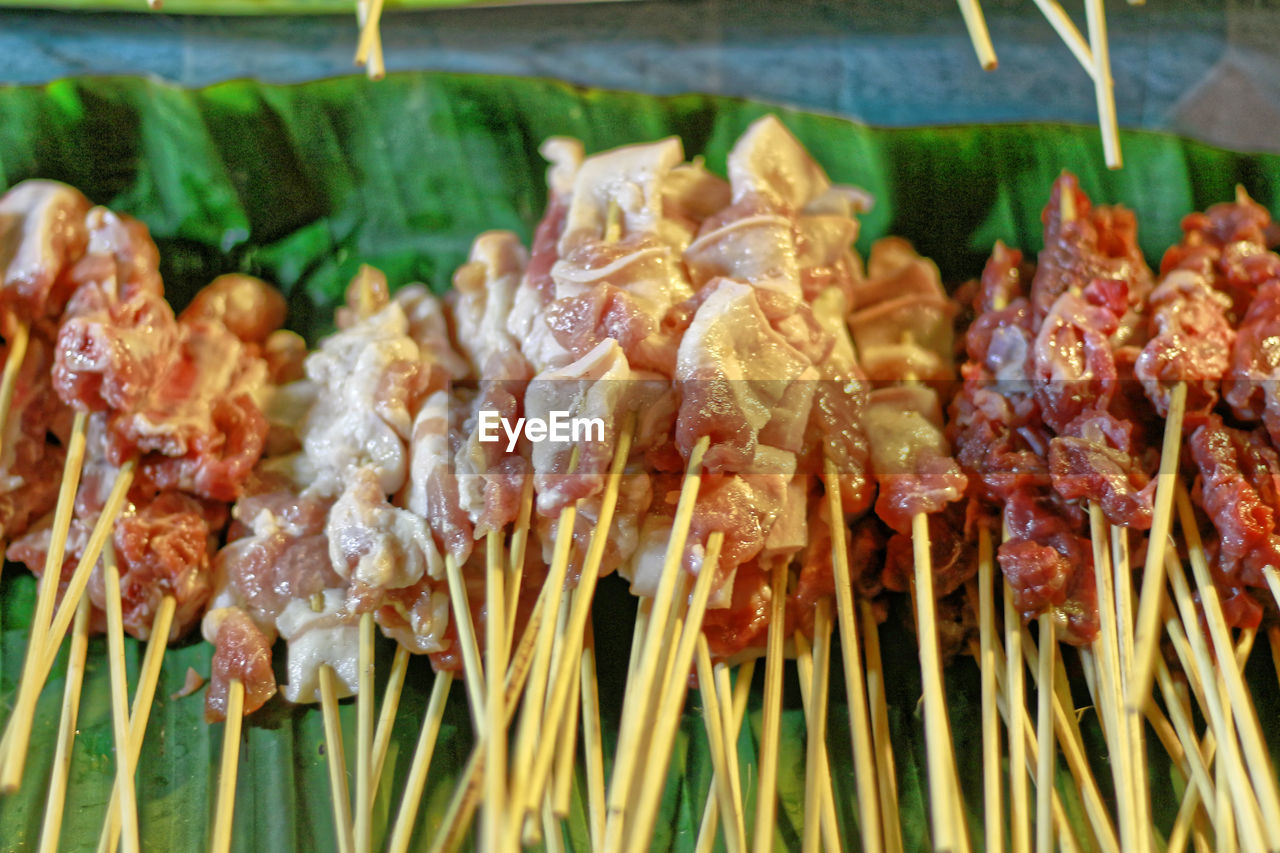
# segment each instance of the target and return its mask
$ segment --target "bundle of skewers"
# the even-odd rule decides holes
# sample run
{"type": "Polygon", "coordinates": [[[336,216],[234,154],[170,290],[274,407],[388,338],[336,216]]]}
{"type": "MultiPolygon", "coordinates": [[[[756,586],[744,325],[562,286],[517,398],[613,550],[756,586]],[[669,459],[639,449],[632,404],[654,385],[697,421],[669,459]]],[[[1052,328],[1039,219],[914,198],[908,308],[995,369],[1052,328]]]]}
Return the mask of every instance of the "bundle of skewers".
{"type": "Polygon", "coordinates": [[[1036,849],[1278,848],[1280,791],[1241,667],[1280,596],[1280,264],[1269,214],[1245,195],[1191,216],[1155,274],[1139,252],[1133,213],[1093,203],[1066,173],[1051,188],[1038,264],[998,243],[981,277],[948,296],[935,265],[897,237],[875,242],[865,263],[852,250],[868,195],[832,181],[775,117],[748,127],[717,177],[672,138],[587,156],[575,139],[548,139],[548,207],[527,250],[511,232],[481,234],[444,298],[362,267],[316,349],[286,329],[282,296],[249,275],[217,278],[178,315],[167,303],[147,229],[59,184],[29,180],[0,197],[3,338],[0,525],[9,557],[40,577],[22,675],[0,746],[0,789],[47,785],[41,849],[57,849],[89,634],[107,633],[116,778],[98,849],[140,849],[135,778],[166,646],[197,632],[214,647],[209,671],[190,678],[224,741],[210,847],[229,850],[243,721],[272,701],[321,705],[338,850],[457,848],[561,847],[580,754],[592,849],[639,851],[649,848],[689,691],[695,691],[713,772],[697,848],[774,849],[784,683],[795,676],[805,711],[804,849],[904,849],[881,636],[908,633],[918,647],[930,833],[936,849],[1036,849]],[[592,606],[601,580],[615,572],[630,585],[636,614],[617,738],[604,737],[592,606]],[[946,699],[945,667],[967,653],[978,661],[983,711],[981,832],[968,821],[946,699]],[[443,822],[423,828],[418,817],[450,693],[459,679],[475,737],[443,822]],[[36,705],[65,640],[70,647],[52,776],[24,773],[36,705]],[[415,749],[401,778],[387,755],[412,657],[426,656],[435,674],[415,749]],[[1158,741],[1178,777],[1183,806],[1167,837],[1155,838],[1146,756],[1158,741]],[[855,779],[833,781],[827,718],[837,636],[855,779]],[[754,775],[738,758],[756,668],[762,712],[754,775]],[[1073,826],[1054,780],[1059,754],[1079,790],[1087,826],[1073,826]],[[1096,708],[1111,784],[1090,757],[1077,708],[1096,708]],[[130,704],[123,635],[148,643],[130,704]],[[377,789],[400,783],[390,824],[373,825],[377,789]],[[836,793],[852,789],[857,827],[842,835],[836,793]],[[389,639],[396,650],[376,696],[375,647],[389,639]],[[344,743],[339,707],[356,705],[355,745],[344,743]]]}

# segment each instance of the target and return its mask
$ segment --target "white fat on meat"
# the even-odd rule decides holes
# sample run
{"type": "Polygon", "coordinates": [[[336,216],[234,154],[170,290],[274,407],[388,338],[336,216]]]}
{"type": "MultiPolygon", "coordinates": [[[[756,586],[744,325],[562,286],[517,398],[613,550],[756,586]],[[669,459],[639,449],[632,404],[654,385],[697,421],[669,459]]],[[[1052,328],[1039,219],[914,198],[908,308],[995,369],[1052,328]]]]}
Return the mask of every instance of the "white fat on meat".
{"type": "Polygon", "coordinates": [[[677,254],[683,253],[695,237],[701,223],[731,203],[731,191],[727,181],[707,170],[700,157],[675,167],[667,175],[662,187],[663,217],[658,227],[660,239],[677,254]]]}
{"type": "Polygon", "coordinates": [[[277,619],[280,635],[287,643],[286,682],[281,690],[285,698],[292,703],[311,703],[320,701],[319,669],[326,664],[334,671],[338,699],[356,694],[358,687],[358,657],[359,635],[358,618],[346,611],[346,589],[325,589],[315,601],[321,608],[316,610],[311,600],[291,600],[277,619]]]}
{"type": "Polygon", "coordinates": [[[440,378],[462,378],[468,374],[469,367],[465,359],[454,350],[450,337],[448,324],[441,301],[436,298],[423,284],[410,284],[397,291],[392,300],[402,308],[408,323],[408,334],[418,346],[421,359],[428,365],[439,368],[445,374],[440,378]]]}
{"type": "Polygon", "coordinates": [[[307,377],[318,386],[317,401],[308,413],[302,430],[305,453],[315,468],[315,476],[308,489],[314,494],[338,495],[355,469],[370,465],[377,473],[383,493],[396,493],[404,483],[407,471],[407,442],[411,434],[412,416],[405,400],[385,395],[382,378],[399,363],[417,365],[420,359],[419,347],[409,336],[409,323],[400,305],[393,303],[325,340],[306,360],[307,377]]]}
{"type": "Polygon", "coordinates": [[[950,455],[950,448],[943,433],[943,417],[937,394],[927,386],[905,385],[876,389],[870,393],[864,413],[864,423],[870,444],[873,472],[881,477],[916,473],[916,460],[923,455],[929,457],[946,457],[950,455]]]}
{"type": "Polygon", "coordinates": [[[394,598],[383,604],[377,613],[377,619],[384,635],[406,648],[413,654],[430,654],[447,650],[449,643],[445,636],[451,616],[450,597],[442,590],[432,590],[420,595],[407,604],[394,598]],[[389,608],[394,615],[388,615],[389,608]]]}
{"type": "Polygon", "coordinates": [[[633,394],[633,373],[622,349],[614,339],[605,339],[582,358],[562,369],[540,373],[529,384],[525,399],[525,414],[528,419],[541,418],[550,423],[552,412],[563,412],[567,418],[598,419],[603,422],[603,437],[593,432],[590,439],[574,441],[571,432],[568,441],[538,441],[531,444],[538,510],[544,514],[552,515],[573,501],[596,494],[602,487],[617,438],[618,423],[633,394]],[[570,461],[576,447],[579,456],[576,471],[570,475],[570,461]]]}
{"type": "Polygon", "coordinates": [[[17,184],[0,197],[0,284],[26,297],[39,299],[52,287],[64,264],[69,249],[84,250],[84,221],[91,205],[79,191],[65,184],[46,180],[28,180],[17,184]],[[72,248],[70,241],[79,244],[72,248]]]}
{"type": "Polygon", "coordinates": [[[936,264],[917,254],[908,242],[899,238],[886,238],[874,243],[868,265],[868,277],[854,288],[855,310],[848,321],[860,356],[862,369],[873,382],[897,382],[905,380],[944,380],[954,378],[953,360],[955,304],[946,297],[936,264]]]}
{"type": "Polygon", "coordinates": [[[679,346],[676,375],[683,397],[677,428],[677,438],[686,453],[704,435],[714,437],[705,463],[716,471],[735,459],[742,464],[751,458],[757,442],[794,453],[800,450],[809,417],[818,374],[808,359],[774,330],[760,308],[751,286],[720,278],[708,286],[711,291],[697,311],[679,346]]]}
{"type": "Polygon", "coordinates": [[[700,288],[718,277],[725,277],[749,283],[755,287],[776,291],[796,300],[801,298],[800,266],[797,258],[792,219],[777,213],[760,213],[735,219],[703,232],[686,250],[684,260],[694,285],[700,288]]]}
{"type": "Polygon", "coordinates": [[[330,511],[326,526],[330,557],[336,574],[358,586],[373,589],[398,589],[412,585],[429,572],[435,577],[442,575],[443,561],[429,533],[423,516],[391,505],[381,491],[375,473],[366,468],[360,468],[330,511]]]}
{"type": "Polygon", "coordinates": [[[581,163],[577,171],[564,229],[558,248],[561,256],[584,241],[602,239],[605,234],[610,207],[616,203],[619,212],[622,235],[656,233],[663,216],[663,184],[667,175],[684,161],[682,144],[676,136],[653,143],[625,146],[591,156],[581,163]]]}
{"type": "Polygon", "coordinates": [[[481,234],[473,243],[467,263],[458,269],[453,277],[454,289],[448,297],[454,323],[456,344],[484,380],[526,378],[527,367],[520,353],[520,343],[509,331],[507,323],[514,310],[516,295],[528,261],[528,254],[515,234],[505,231],[492,231],[481,234]]]}
{"type": "MultiPolygon", "coordinates": [[[[441,550],[456,557],[461,565],[469,557],[474,540],[472,523],[462,502],[458,473],[455,467],[454,433],[458,418],[463,416],[464,401],[452,399],[448,392],[442,390],[429,395],[419,409],[415,417],[411,447],[409,480],[404,502],[410,512],[425,519],[441,550]]],[[[431,576],[437,578],[443,576],[433,564],[428,566],[431,576]]]]}
{"type": "Polygon", "coordinates": [[[737,141],[728,156],[727,169],[734,203],[756,196],[765,199],[772,208],[799,212],[814,200],[824,196],[831,184],[824,171],[776,116],[768,115],[755,121],[737,141]]]}
{"type": "Polygon", "coordinates": [[[761,556],[762,560],[788,559],[803,550],[808,541],[808,510],[809,476],[792,477],[786,484],[785,498],[781,501],[781,510],[768,528],[761,556]]]}

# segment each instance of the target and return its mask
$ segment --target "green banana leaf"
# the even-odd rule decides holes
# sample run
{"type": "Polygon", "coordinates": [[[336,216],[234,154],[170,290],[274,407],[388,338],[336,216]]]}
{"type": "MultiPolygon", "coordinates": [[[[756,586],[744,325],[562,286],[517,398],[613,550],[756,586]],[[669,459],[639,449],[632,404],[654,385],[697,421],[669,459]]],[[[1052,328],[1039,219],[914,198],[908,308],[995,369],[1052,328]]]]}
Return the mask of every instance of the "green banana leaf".
{"type": "MultiPolygon", "coordinates": [[[[579,89],[543,80],[418,73],[392,76],[376,85],[355,77],[285,87],[238,81],[192,91],[136,79],[74,79],[37,87],[0,87],[0,187],[35,176],[68,181],[97,201],[142,218],[161,245],[164,278],[176,305],[220,272],[245,271],[272,280],[288,295],[292,326],[313,340],[331,327],[331,310],[359,263],[376,264],[397,285],[420,279],[443,291],[478,232],[511,228],[527,240],[546,199],[538,144],[553,133],[578,136],[590,151],[673,134],[720,172],[732,141],[754,118],[776,111],[837,181],[861,185],[876,197],[876,208],[864,218],[859,248],[888,233],[902,234],[937,261],[949,282],[975,276],[997,238],[1032,252],[1040,247],[1039,211],[1059,170],[1072,169],[1095,199],[1128,204],[1139,213],[1142,247],[1153,262],[1177,236],[1181,215],[1231,197],[1237,182],[1274,211],[1280,191],[1280,157],[1233,153],[1157,133],[1123,132],[1126,169],[1106,171],[1095,128],[1045,125],[966,126],[887,130],[741,100],[693,95],[666,98],[579,89]]],[[[335,850],[320,713],[276,700],[245,722],[232,844],[238,850],[335,850]]],[[[208,843],[223,728],[204,724],[202,693],[174,700],[189,667],[207,676],[211,649],[194,640],[168,651],[136,781],[145,849],[195,851],[208,843]]],[[[91,641],[62,834],[62,849],[91,849],[97,841],[114,769],[105,643],[91,641]]],[[[927,849],[927,793],[914,638],[899,611],[882,630],[906,848],[927,849]]],[[[692,850],[712,772],[695,697],[691,698],[675,750],[653,849],[692,850]]],[[[37,843],[62,694],[64,666],[60,660],[39,703],[24,786],[0,802],[0,849],[33,849],[37,843]]],[[[595,614],[608,756],[619,716],[634,606],[621,582],[609,577],[602,584],[595,614]]],[[[963,658],[947,671],[950,711],[974,844],[982,846],[980,719],[976,668],[963,658]]],[[[413,662],[375,809],[375,844],[381,844],[395,810],[433,677],[424,660],[413,662]]],[[[445,716],[414,841],[426,848],[473,742],[461,690],[456,690],[445,716]]],[[[798,849],[803,820],[805,727],[793,671],[788,674],[779,785],[778,847],[798,849]]],[[[22,569],[8,565],[0,582],[0,717],[8,716],[20,674],[35,585],[22,569]]],[[[858,847],[854,770],[837,645],[830,696],[829,745],[839,821],[848,847],[858,847]]],[[[1147,746],[1157,829],[1169,832],[1181,790],[1158,743],[1147,746]]],[[[739,746],[749,816],[757,793],[755,751],[761,720],[758,684],[739,746]]],[[[1273,720],[1280,711],[1272,667],[1257,653],[1249,671],[1261,718],[1273,720]]],[[[1112,794],[1106,754],[1093,713],[1084,714],[1086,744],[1104,797],[1112,794]]],[[[566,839],[572,850],[589,848],[580,777],[566,839]]],[[[1059,789],[1085,850],[1091,847],[1072,781],[1060,767],[1059,789]]],[[[132,684],[143,650],[130,639],[125,650],[132,684]]],[[[354,707],[346,702],[342,715],[348,741],[354,736],[354,707]]],[[[385,675],[392,650],[382,642],[378,670],[385,675]]]]}

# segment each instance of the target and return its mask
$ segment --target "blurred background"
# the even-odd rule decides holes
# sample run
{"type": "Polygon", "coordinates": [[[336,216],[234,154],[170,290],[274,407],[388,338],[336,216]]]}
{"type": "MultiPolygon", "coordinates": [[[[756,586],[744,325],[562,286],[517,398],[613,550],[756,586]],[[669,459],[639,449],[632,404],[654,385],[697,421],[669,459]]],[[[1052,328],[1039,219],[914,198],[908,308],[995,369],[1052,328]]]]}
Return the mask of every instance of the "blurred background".
{"type": "MultiPolygon", "coordinates": [[[[1097,123],[1093,85],[1031,0],[984,0],[983,7],[1000,64],[992,73],[980,70],[956,3],[943,0],[750,2],[741,0],[626,0],[615,2],[403,10],[390,1],[381,23],[388,72],[424,69],[553,77],[586,85],[662,94],[695,91],[748,97],[883,125],[1032,120],[1097,123]]],[[[146,74],[189,87],[244,77],[286,83],[360,72],[351,63],[358,34],[352,2],[350,14],[195,16],[150,12],[137,0],[137,13],[13,8],[0,9],[0,83],[31,84],[81,74],[146,74]]],[[[1280,1],[1152,2],[1138,7],[1112,0],[1107,5],[1117,112],[1121,126],[1165,130],[1245,151],[1280,151],[1280,1]]],[[[293,8],[342,8],[342,3],[288,0],[293,8]]],[[[1084,33],[1083,2],[1062,0],[1084,33]]],[[[261,0],[261,9],[280,9],[277,0],[261,0]]],[[[237,9],[254,8],[253,0],[235,0],[237,9]]],[[[218,8],[218,0],[204,0],[200,8],[218,8]]],[[[132,0],[106,0],[114,5],[133,6],[132,0]]],[[[74,7],[81,0],[53,0],[74,7]]]]}

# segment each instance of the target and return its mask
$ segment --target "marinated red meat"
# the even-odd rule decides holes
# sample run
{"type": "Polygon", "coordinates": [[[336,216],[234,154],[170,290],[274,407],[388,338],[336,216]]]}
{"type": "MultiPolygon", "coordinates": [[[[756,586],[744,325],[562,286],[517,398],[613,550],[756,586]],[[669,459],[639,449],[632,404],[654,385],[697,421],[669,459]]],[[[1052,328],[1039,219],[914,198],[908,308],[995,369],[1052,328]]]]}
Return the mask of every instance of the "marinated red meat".
{"type": "MultiPolygon", "coordinates": [[[[1096,278],[1124,282],[1128,287],[1128,305],[1141,306],[1152,286],[1151,275],[1136,240],[1136,221],[1133,212],[1118,206],[1093,206],[1072,174],[1064,172],[1056,181],[1041,218],[1045,228],[1045,247],[1039,256],[1030,296],[1037,325],[1042,321],[1058,298],[1073,288],[1083,288],[1096,278]],[[1075,217],[1063,222],[1063,194],[1070,194],[1075,217]]],[[[1130,324],[1122,322],[1116,331],[1127,329],[1130,324]]],[[[1116,340],[1115,344],[1124,344],[1127,340],[1116,340]]]]}
{"type": "Polygon", "coordinates": [[[1010,535],[997,551],[999,564],[1012,590],[1015,604],[1025,619],[1032,619],[1047,611],[1053,614],[1060,639],[1078,645],[1091,643],[1099,630],[1091,542],[1077,533],[1083,522],[1072,518],[1056,498],[1022,493],[1016,494],[1005,506],[1004,519],[1010,535]]]}
{"type": "Polygon", "coordinates": [[[968,481],[950,454],[950,449],[942,430],[942,417],[936,392],[924,386],[902,386],[878,389],[871,393],[863,416],[871,449],[871,468],[881,488],[875,506],[876,512],[895,532],[910,535],[913,516],[922,513],[930,514],[941,511],[947,504],[959,500],[964,494],[968,481]]]}
{"type": "Polygon", "coordinates": [[[1231,304],[1228,296],[1214,289],[1211,279],[1186,270],[1174,270],[1168,274],[1150,296],[1152,337],[1143,348],[1135,366],[1135,373],[1159,415],[1167,417],[1172,389],[1178,383],[1185,383],[1187,390],[1186,414],[1191,423],[1210,412],[1218,401],[1218,385],[1227,369],[1236,335],[1226,316],[1231,304]]]}
{"type": "Polygon", "coordinates": [[[1280,481],[1280,459],[1262,431],[1246,432],[1226,427],[1217,415],[1211,415],[1189,438],[1189,449],[1201,476],[1196,492],[1202,507],[1217,530],[1219,546],[1218,565],[1223,574],[1249,586],[1260,587],[1265,584],[1263,568],[1280,566],[1280,537],[1276,531],[1277,485],[1280,481]]]}
{"type": "Polygon", "coordinates": [[[0,197],[0,307],[29,322],[60,315],[74,285],[64,274],[84,254],[89,238],[85,223],[91,204],[79,191],[64,184],[45,180],[28,180],[17,184],[0,197]]]}
{"type": "Polygon", "coordinates": [[[206,323],[221,323],[242,342],[263,345],[271,334],[283,326],[286,312],[286,303],[280,291],[259,279],[242,274],[229,274],[217,277],[208,285],[200,290],[179,317],[180,322],[193,324],[206,323]]]}
{"type": "Polygon", "coordinates": [[[232,680],[239,680],[244,687],[244,714],[249,714],[259,709],[277,692],[272,666],[271,643],[249,616],[235,607],[218,611],[218,624],[214,634],[215,651],[213,655],[209,688],[206,694],[205,719],[210,724],[226,720],[229,687],[232,680]]]}
{"type": "Polygon", "coordinates": [[[1280,277],[1260,286],[1238,331],[1229,369],[1223,379],[1224,395],[1236,415],[1244,420],[1256,422],[1260,420],[1266,427],[1274,443],[1280,446],[1280,277]]]}

